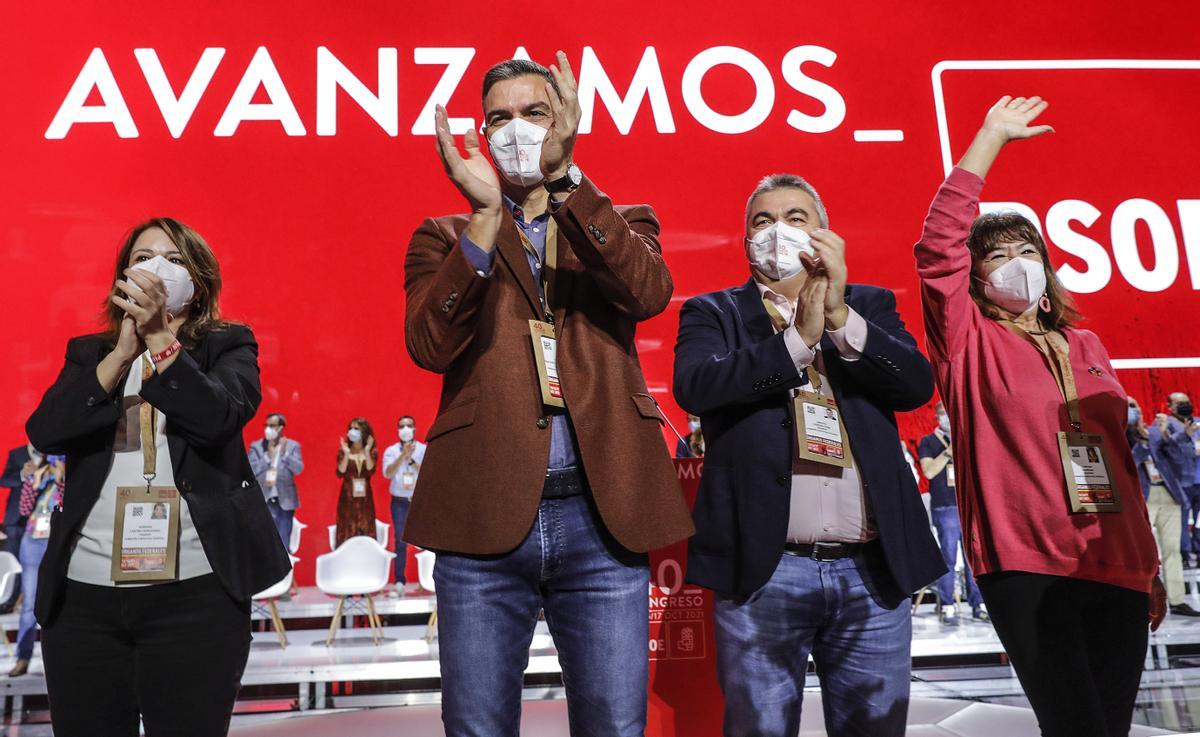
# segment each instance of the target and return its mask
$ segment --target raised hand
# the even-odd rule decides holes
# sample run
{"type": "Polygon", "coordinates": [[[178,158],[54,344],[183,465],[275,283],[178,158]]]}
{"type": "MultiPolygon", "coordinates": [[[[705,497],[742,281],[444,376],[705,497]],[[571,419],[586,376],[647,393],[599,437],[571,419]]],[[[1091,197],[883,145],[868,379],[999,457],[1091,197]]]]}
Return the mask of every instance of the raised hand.
{"type": "Polygon", "coordinates": [[[1004,145],[1011,141],[1030,138],[1054,131],[1051,125],[1029,125],[1049,106],[1048,102],[1037,96],[1028,98],[1004,96],[987,112],[983,125],[957,166],[984,178],[1004,145]]]}
{"type": "Polygon", "coordinates": [[[1028,98],[1004,96],[988,111],[981,129],[1001,136],[1005,141],[1024,139],[1055,131],[1051,125],[1030,126],[1031,122],[1037,118],[1050,104],[1038,96],[1028,98]]]}
{"type": "Polygon", "coordinates": [[[566,55],[561,49],[556,55],[557,64],[552,64],[549,69],[558,87],[557,93],[549,82],[544,83],[549,97],[554,120],[543,142],[541,153],[541,170],[547,182],[564,177],[571,162],[578,128],[582,113],[578,98],[578,85],[566,55]]]}
{"type": "Polygon", "coordinates": [[[829,284],[829,277],[821,275],[810,275],[801,289],[798,297],[796,309],[795,327],[805,344],[811,348],[819,343],[825,331],[825,301],[829,284]]]}
{"type": "Polygon", "coordinates": [[[848,278],[845,256],[845,240],[831,230],[821,228],[810,233],[812,247],[816,250],[813,258],[802,253],[801,259],[810,274],[825,277],[829,280],[824,302],[826,329],[838,329],[843,328],[849,311],[845,303],[845,291],[848,278]]]}
{"type": "Polygon", "coordinates": [[[474,212],[499,211],[502,203],[499,178],[494,168],[481,151],[478,133],[473,129],[468,131],[464,137],[464,145],[467,155],[465,159],[460,153],[449,128],[447,112],[443,106],[437,105],[435,115],[435,134],[437,150],[447,176],[467,200],[474,212]]]}

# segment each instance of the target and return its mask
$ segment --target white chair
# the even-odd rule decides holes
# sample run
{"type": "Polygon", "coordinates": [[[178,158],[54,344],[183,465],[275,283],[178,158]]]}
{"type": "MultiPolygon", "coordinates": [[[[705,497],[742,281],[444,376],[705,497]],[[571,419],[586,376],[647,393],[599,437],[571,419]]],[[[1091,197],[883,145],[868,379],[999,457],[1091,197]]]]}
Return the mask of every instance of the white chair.
{"type": "MultiPolygon", "coordinates": [[[[390,528],[389,524],[376,519],[375,522],[375,539],[381,547],[387,548],[388,535],[390,528]]],[[[336,541],[336,525],[328,525],[329,544],[332,551],[337,548],[336,541]]]]}
{"type": "Polygon", "coordinates": [[[308,526],[297,519],[293,519],[293,525],[291,531],[288,548],[288,552],[292,555],[296,555],[300,547],[301,537],[302,530],[308,526]]]}
{"type": "Polygon", "coordinates": [[[288,644],[285,628],[277,607],[276,600],[290,591],[294,576],[294,564],[300,559],[294,556],[289,556],[292,565],[285,577],[275,584],[252,597],[252,608],[256,611],[269,615],[280,642],[281,648],[286,648],[288,644]]]}
{"type": "MultiPolygon", "coordinates": [[[[14,593],[22,567],[17,556],[7,552],[0,552],[0,602],[8,600],[14,593]]],[[[0,624],[0,636],[4,638],[7,654],[12,655],[12,644],[8,642],[6,629],[0,624]]]]}
{"type": "Polygon", "coordinates": [[[396,556],[372,538],[365,536],[356,536],[347,540],[333,552],[318,556],[316,563],[316,587],[327,595],[340,597],[331,622],[327,643],[331,645],[340,626],[341,618],[349,597],[352,607],[357,600],[350,597],[363,597],[366,601],[366,612],[372,631],[373,641],[377,644],[383,640],[382,623],[375,609],[373,595],[386,588],[391,570],[392,561],[396,556]]]}
{"type": "MultiPolygon", "coordinates": [[[[418,569],[418,580],[421,587],[430,592],[435,592],[435,585],[433,573],[437,554],[429,550],[423,550],[415,555],[418,569]]],[[[432,611],[428,621],[425,639],[430,645],[436,636],[437,613],[435,597],[432,611]]]]}

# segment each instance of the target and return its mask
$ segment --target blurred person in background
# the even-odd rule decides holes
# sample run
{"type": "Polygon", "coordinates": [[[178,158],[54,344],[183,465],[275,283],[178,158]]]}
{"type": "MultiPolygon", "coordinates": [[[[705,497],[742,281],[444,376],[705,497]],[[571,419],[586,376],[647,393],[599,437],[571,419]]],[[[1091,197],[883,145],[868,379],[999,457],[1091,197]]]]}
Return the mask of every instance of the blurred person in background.
{"type": "Polygon", "coordinates": [[[366,419],[359,417],[350,421],[345,435],[341,439],[337,459],[337,476],[342,480],[337,501],[335,542],[337,547],[353,536],[367,536],[374,539],[376,535],[376,514],[371,481],[378,459],[378,451],[371,426],[366,419]]]}
{"type": "Polygon", "coordinates": [[[263,438],[251,445],[248,452],[251,467],[262,489],[274,522],[285,548],[289,548],[295,512],[300,506],[295,478],[305,469],[300,443],[285,436],[286,419],[282,413],[271,413],[266,419],[263,438]]]}

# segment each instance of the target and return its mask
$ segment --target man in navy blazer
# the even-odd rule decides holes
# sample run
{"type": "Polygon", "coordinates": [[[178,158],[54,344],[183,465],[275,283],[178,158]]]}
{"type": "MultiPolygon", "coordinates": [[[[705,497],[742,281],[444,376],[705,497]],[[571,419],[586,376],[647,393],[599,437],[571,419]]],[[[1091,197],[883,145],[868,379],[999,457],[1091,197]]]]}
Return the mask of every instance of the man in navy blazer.
{"type": "Polygon", "coordinates": [[[781,173],[763,179],[747,202],[745,247],[753,278],[741,286],[692,298],[682,307],[674,368],[674,395],[682,408],[701,417],[706,437],[705,467],[693,515],[697,530],[689,545],[687,580],[714,590],[719,680],[726,699],[724,735],[792,736],[797,733],[808,658],[812,654],[822,686],[826,727],[831,736],[901,737],[905,729],[911,669],[911,593],[946,572],[912,474],[901,453],[894,412],[912,410],[928,402],[933,392],[932,371],[899,317],[892,292],[873,286],[847,285],[843,240],[830,230],[820,195],[801,177],[781,173]]]}

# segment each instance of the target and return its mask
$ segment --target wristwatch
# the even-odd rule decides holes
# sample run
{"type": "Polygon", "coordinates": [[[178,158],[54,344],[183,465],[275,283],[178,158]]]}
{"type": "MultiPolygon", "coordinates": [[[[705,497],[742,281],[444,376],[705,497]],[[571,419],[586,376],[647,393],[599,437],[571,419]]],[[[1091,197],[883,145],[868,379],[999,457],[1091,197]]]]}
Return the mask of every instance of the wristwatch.
{"type": "Polygon", "coordinates": [[[582,180],[582,173],[580,169],[576,164],[573,163],[568,166],[565,176],[552,181],[545,182],[544,186],[547,191],[551,193],[562,193],[572,191],[578,187],[582,180]]]}

